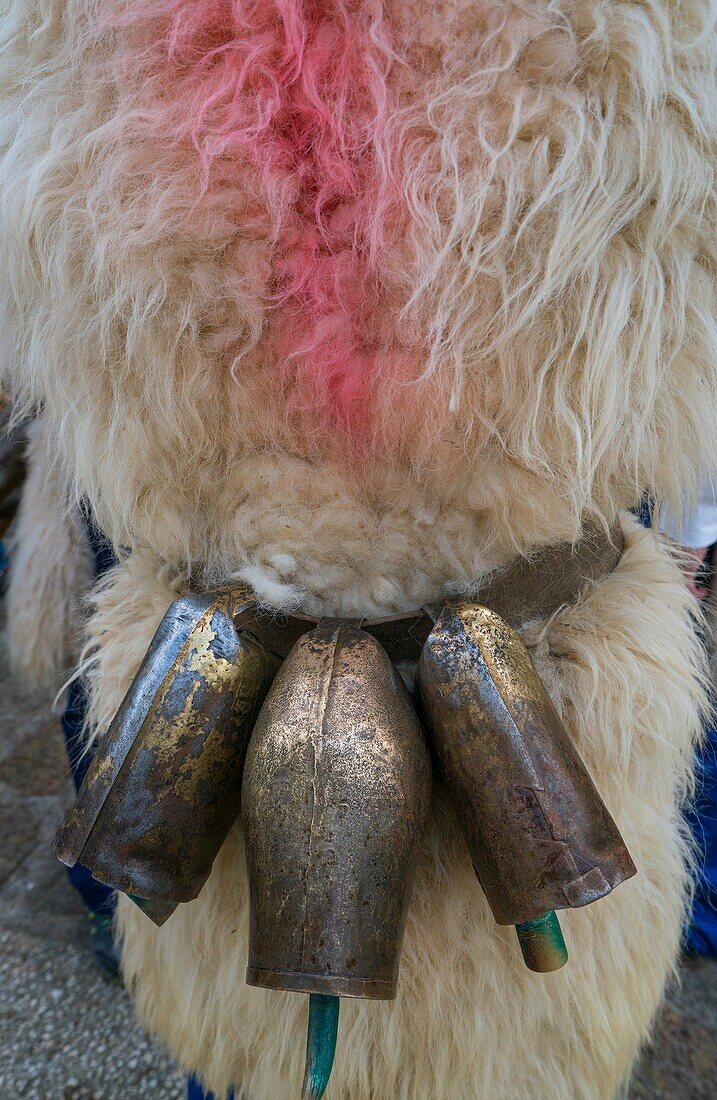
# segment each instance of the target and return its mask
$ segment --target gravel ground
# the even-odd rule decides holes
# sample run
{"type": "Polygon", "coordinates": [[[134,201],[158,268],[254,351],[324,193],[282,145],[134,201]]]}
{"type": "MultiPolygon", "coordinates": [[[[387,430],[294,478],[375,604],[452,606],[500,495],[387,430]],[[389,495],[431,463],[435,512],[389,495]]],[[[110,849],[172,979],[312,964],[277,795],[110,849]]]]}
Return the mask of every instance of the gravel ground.
{"type": "MultiPolygon", "coordinates": [[[[70,791],[58,718],[51,716],[47,701],[29,702],[0,667],[0,835],[3,841],[0,852],[0,1100],[183,1100],[183,1078],[166,1053],[143,1034],[135,1022],[128,996],[119,985],[106,982],[95,969],[86,947],[87,923],[83,908],[48,846],[70,791]]],[[[655,1032],[654,1040],[634,1078],[628,1100],[717,1100],[717,964],[708,964],[699,969],[683,968],[681,987],[672,990],[655,1032]]]]}
{"type": "Polygon", "coordinates": [[[84,947],[66,943],[59,951],[57,945],[20,932],[1,931],[0,944],[0,1096],[5,1100],[15,1096],[36,1100],[134,1100],[138,1099],[177,1100],[184,1096],[184,1080],[167,1054],[150,1042],[135,1023],[130,1002],[123,990],[105,981],[94,972],[84,947]]]}
{"type": "Polygon", "coordinates": [[[51,838],[71,793],[60,726],[46,700],[28,701],[0,666],[0,886],[0,1100],[181,1100],[185,1097],[184,1078],[165,1051],[149,1040],[135,1022],[129,998],[119,983],[108,982],[97,972],[87,948],[88,921],[84,908],[50,849],[51,838]]]}

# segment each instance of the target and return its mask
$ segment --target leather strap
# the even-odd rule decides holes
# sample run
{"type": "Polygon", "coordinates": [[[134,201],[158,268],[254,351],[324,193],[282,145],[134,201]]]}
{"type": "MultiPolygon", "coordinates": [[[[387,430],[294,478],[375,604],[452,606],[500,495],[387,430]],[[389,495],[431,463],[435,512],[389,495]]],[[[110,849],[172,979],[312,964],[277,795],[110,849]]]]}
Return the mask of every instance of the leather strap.
{"type": "MultiPolygon", "coordinates": [[[[622,528],[618,520],[609,531],[593,526],[586,527],[577,544],[563,543],[540,550],[530,557],[518,557],[504,567],[486,576],[470,594],[471,601],[490,607],[515,628],[533,619],[544,618],[574,601],[582,589],[612,572],[620,560],[624,544],[622,528]]],[[[382,645],[394,662],[416,661],[440,611],[439,606],[427,606],[411,611],[379,618],[350,620],[375,637],[382,645]]],[[[316,617],[283,613],[257,607],[242,610],[236,621],[238,627],[250,634],[279,657],[286,657],[299,637],[316,627],[320,619],[316,617]]]]}

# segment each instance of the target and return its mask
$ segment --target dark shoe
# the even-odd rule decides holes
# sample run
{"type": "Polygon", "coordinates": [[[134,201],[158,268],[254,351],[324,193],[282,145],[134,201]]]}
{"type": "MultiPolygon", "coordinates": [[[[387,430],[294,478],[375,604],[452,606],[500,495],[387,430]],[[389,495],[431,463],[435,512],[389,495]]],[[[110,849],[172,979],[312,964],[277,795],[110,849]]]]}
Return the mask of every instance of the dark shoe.
{"type": "Polygon", "coordinates": [[[110,980],[119,980],[120,975],[119,954],[114,940],[112,917],[87,910],[90,921],[90,947],[95,963],[106,978],[110,980]]]}

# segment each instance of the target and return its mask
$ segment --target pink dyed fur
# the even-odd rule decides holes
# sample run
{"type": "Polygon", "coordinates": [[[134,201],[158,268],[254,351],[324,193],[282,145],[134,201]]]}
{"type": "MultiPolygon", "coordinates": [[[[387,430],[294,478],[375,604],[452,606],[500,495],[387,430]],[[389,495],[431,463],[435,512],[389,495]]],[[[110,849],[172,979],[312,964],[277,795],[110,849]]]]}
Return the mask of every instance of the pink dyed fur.
{"type": "Polygon", "coordinates": [[[147,6],[152,18],[143,55],[154,50],[158,92],[176,102],[176,141],[191,141],[201,157],[207,185],[220,162],[234,161],[237,172],[255,171],[257,200],[273,217],[273,264],[267,283],[268,344],[284,384],[291,384],[305,408],[314,408],[358,442],[366,430],[371,383],[392,341],[390,318],[373,264],[383,219],[393,207],[393,186],[380,140],[388,105],[386,78],[392,59],[373,5],[342,0],[216,0],[164,0],[147,6]]]}

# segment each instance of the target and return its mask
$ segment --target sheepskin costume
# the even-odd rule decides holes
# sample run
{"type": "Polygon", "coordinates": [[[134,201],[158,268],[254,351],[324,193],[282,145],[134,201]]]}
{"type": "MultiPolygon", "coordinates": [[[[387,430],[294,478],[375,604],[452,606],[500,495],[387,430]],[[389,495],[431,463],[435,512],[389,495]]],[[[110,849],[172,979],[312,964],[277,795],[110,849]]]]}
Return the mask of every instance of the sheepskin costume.
{"type": "Polygon", "coordinates": [[[9,571],[5,603],[10,664],[13,674],[38,696],[54,696],[77,664],[82,644],[84,603],[95,573],[89,544],[78,507],[73,505],[71,484],[62,463],[58,460],[56,443],[42,417],[27,427],[26,474],[18,511],[8,537],[8,546],[12,567],[9,571]]]}
{"type": "MultiPolygon", "coordinates": [[[[367,616],[409,609],[470,586],[490,570],[541,545],[576,539],[586,519],[608,524],[647,490],[676,499],[693,491],[696,470],[717,461],[713,187],[714,43],[709,2],[661,0],[4,0],[0,12],[0,333],[5,382],[24,409],[42,405],[49,446],[78,498],[85,497],[122,560],[99,589],[87,639],[94,650],[92,720],[103,730],[123,696],[163,612],[185,585],[239,576],[271,607],[367,616]]],[[[353,1100],[593,1100],[612,1096],[628,1074],[677,956],[687,883],[680,816],[703,699],[699,652],[679,571],[653,535],[625,517],[626,548],[618,569],[546,622],[525,623],[523,637],[638,866],[638,875],[607,898],[562,918],[571,962],[556,975],[538,976],[524,968],[512,930],[495,926],[446,800],[438,789],[413,895],[395,1003],[344,1002],[336,1062],[327,1098],[353,1100]]],[[[142,1021],[220,1097],[232,1083],[248,1100],[287,1100],[300,1092],[308,999],[246,987],[247,889],[240,825],[235,826],[200,897],[158,929],[126,899],[119,899],[125,974],[142,1021]]]]}

